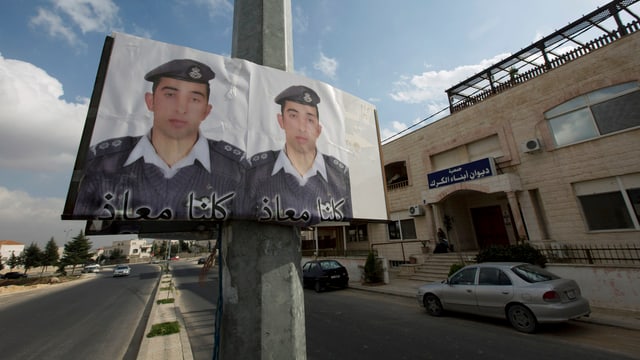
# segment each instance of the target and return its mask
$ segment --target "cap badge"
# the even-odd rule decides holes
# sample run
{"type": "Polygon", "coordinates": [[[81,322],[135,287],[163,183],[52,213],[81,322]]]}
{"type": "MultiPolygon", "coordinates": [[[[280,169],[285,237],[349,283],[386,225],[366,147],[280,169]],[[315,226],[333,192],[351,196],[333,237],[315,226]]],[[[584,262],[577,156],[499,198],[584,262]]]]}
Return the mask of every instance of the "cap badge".
{"type": "Polygon", "coordinates": [[[304,101],[308,103],[311,103],[312,102],[312,98],[310,94],[307,92],[305,92],[303,98],[304,101]]]}
{"type": "Polygon", "coordinates": [[[198,79],[202,78],[202,75],[201,70],[199,67],[195,66],[193,66],[188,74],[192,79],[198,79]]]}

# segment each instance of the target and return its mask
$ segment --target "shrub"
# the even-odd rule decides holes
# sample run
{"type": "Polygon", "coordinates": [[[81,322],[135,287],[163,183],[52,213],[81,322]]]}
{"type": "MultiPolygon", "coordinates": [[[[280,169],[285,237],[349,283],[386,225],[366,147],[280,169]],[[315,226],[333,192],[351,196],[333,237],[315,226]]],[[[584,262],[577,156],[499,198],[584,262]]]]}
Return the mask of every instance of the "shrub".
{"type": "Polygon", "coordinates": [[[160,299],[155,302],[158,304],[165,304],[174,303],[175,299],[173,298],[168,298],[164,299],[160,299]]]}
{"type": "Polygon", "coordinates": [[[364,268],[365,276],[365,283],[378,283],[382,281],[383,274],[382,273],[382,266],[378,260],[377,260],[374,252],[370,251],[366,260],[364,268]]]}
{"type": "Polygon", "coordinates": [[[485,262],[524,262],[544,267],[547,261],[546,257],[537,249],[528,244],[518,244],[520,245],[498,246],[492,246],[480,251],[476,257],[476,262],[480,263],[485,262]]]}
{"type": "Polygon", "coordinates": [[[456,263],[455,263],[451,265],[449,271],[448,276],[452,276],[451,275],[459,270],[465,266],[464,264],[456,263]]]}

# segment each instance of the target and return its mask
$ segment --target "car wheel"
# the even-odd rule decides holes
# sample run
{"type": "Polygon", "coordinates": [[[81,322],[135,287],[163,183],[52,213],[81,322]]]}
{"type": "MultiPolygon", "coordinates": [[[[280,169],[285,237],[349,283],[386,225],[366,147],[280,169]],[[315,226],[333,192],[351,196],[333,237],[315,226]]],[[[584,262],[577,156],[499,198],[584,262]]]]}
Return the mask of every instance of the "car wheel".
{"type": "Polygon", "coordinates": [[[507,316],[509,321],[513,327],[517,330],[521,332],[528,333],[532,333],[536,331],[537,325],[537,321],[534,314],[526,307],[524,305],[516,304],[509,307],[507,311],[507,316]]]}
{"type": "Polygon", "coordinates": [[[426,310],[431,316],[440,316],[442,315],[444,311],[441,303],[438,297],[432,294],[426,294],[423,299],[423,303],[426,310]]]}
{"type": "Polygon", "coordinates": [[[317,280],[314,285],[314,287],[315,291],[319,293],[320,292],[322,291],[322,286],[320,281],[318,280],[317,280]]]}

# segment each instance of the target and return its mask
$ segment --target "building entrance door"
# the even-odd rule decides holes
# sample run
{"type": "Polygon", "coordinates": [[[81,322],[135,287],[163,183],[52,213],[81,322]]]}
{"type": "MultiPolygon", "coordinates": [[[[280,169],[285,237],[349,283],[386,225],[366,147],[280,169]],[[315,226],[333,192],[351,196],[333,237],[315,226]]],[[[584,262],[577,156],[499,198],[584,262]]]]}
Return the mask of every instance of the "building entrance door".
{"type": "Polygon", "coordinates": [[[492,245],[509,245],[509,240],[506,228],[504,224],[501,207],[497,205],[496,206],[492,206],[476,208],[471,208],[472,219],[479,248],[481,249],[486,248],[492,245]]]}

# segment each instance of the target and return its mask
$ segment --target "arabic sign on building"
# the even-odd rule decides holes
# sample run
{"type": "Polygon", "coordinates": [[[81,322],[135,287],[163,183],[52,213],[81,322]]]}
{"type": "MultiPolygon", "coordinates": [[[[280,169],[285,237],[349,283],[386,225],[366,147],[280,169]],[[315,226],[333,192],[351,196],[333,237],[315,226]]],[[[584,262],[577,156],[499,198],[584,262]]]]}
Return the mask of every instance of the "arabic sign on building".
{"type": "Polygon", "coordinates": [[[375,110],[373,105],[322,82],[239,59],[234,59],[183,47],[118,33],[107,38],[62,218],[106,223],[119,222],[135,229],[139,220],[187,222],[250,220],[296,225],[311,225],[326,221],[348,221],[352,219],[386,220],[387,213],[375,110]]]}
{"type": "Polygon", "coordinates": [[[495,175],[495,164],[493,158],[485,158],[446,169],[441,170],[427,174],[428,180],[428,185],[429,189],[433,189],[462,182],[471,181],[486,177],[495,175]]]}

